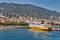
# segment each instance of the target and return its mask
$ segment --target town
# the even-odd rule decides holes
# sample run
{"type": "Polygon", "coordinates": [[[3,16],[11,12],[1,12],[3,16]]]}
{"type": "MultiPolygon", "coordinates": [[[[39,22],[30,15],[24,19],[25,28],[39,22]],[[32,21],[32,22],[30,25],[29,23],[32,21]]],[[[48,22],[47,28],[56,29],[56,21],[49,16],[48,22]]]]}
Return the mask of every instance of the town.
{"type": "Polygon", "coordinates": [[[9,22],[17,22],[18,23],[22,21],[26,22],[35,21],[41,22],[44,21],[44,24],[51,24],[60,25],[60,17],[59,17],[56,19],[55,20],[53,16],[52,15],[49,19],[43,18],[32,17],[26,16],[28,17],[22,16],[17,17],[19,18],[12,16],[14,17],[9,18],[11,17],[7,17],[2,14],[4,13],[0,13],[0,25],[2,21],[2,23],[9,22]]]}

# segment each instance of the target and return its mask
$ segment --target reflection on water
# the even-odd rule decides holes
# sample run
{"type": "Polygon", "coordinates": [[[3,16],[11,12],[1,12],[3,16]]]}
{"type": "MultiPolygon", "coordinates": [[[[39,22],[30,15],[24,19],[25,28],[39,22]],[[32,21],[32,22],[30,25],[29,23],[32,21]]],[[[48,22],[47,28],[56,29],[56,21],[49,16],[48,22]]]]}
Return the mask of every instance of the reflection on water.
{"type": "Polygon", "coordinates": [[[40,31],[42,32],[31,31],[31,30],[29,31],[34,32],[34,37],[42,40],[60,40],[60,32],[58,31],[52,31],[48,32],[44,31],[46,32],[40,31]]]}
{"type": "Polygon", "coordinates": [[[5,30],[0,30],[0,40],[60,40],[60,32],[59,31],[55,31],[45,32],[40,32],[32,31],[26,28],[15,28],[11,29],[5,30]]]}

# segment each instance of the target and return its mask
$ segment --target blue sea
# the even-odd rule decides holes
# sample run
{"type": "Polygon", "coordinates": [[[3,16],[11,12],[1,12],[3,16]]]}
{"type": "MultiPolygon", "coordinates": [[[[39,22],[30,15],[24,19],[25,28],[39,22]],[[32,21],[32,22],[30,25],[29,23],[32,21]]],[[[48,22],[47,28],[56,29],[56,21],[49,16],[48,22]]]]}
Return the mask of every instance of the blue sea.
{"type": "Polygon", "coordinates": [[[0,30],[0,40],[60,40],[60,31],[56,31],[44,32],[38,32],[30,30],[26,28],[14,28],[12,29],[4,30],[0,30]]]}

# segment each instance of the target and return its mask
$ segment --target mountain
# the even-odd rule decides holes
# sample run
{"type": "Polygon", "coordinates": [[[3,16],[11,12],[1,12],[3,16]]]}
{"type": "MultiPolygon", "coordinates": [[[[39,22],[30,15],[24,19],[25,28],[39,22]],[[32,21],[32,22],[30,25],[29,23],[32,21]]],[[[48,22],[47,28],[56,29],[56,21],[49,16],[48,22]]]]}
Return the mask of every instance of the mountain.
{"type": "Polygon", "coordinates": [[[38,17],[42,17],[45,18],[51,16],[60,16],[60,13],[58,12],[49,10],[41,7],[30,4],[22,4],[10,3],[0,3],[0,12],[3,12],[4,15],[11,16],[13,15],[14,17],[15,14],[28,16],[38,17]]]}

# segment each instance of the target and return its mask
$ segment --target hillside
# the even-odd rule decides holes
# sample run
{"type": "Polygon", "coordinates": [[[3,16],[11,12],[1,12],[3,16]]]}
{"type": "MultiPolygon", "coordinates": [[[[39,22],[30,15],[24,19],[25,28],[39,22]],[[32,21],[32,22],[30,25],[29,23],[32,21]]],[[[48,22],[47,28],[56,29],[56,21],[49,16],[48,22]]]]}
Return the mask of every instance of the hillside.
{"type": "Polygon", "coordinates": [[[13,15],[14,17],[15,14],[28,16],[39,17],[44,17],[42,18],[46,17],[44,18],[51,16],[49,15],[56,16],[60,16],[60,13],[59,13],[55,11],[53,11],[40,7],[29,4],[22,4],[10,3],[0,3],[0,12],[1,12],[5,13],[3,14],[7,16],[12,16],[13,15]]]}

